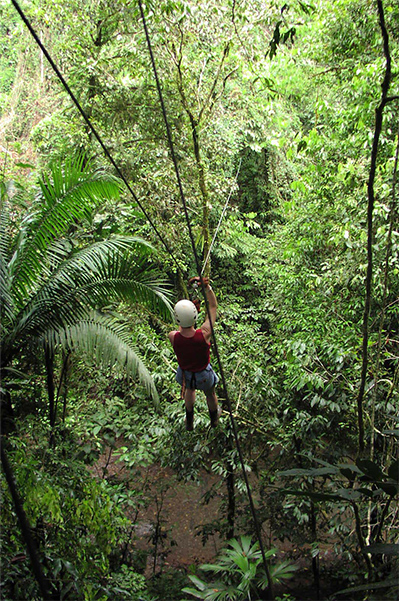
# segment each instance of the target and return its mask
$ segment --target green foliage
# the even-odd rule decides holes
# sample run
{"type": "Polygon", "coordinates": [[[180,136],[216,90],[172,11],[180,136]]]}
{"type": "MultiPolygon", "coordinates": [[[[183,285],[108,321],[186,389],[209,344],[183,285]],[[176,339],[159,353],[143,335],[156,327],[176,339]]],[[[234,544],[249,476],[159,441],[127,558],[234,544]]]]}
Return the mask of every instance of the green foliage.
{"type": "Polygon", "coordinates": [[[95,206],[118,194],[119,182],[114,178],[93,170],[79,159],[52,167],[51,175],[40,178],[36,201],[23,218],[16,233],[17,224],[10,222],[7,198],[2,197],[2,232],[0,294],[4,308],[3,319],[2,366],[8,367],[24,345],[35,343],[40,347],[44,342],[53,353],[60,346],[71,351],[80,348],[108,367],[119,362],[131,376],[138,376],[156,402],[158,397],[152,380],[137,351],[132,344],[127,326],[119,317],[107,310],[111,302],[124,300],[145,306],[148,310],[170,315],[167,293],[147,267],[145,259],[151,247],[141,239],[123,236],[100,240],[85,247],[80,246],[70,233],[76,223],[90,216],[95,206]]]}
{"type": "Polygon", "coordinates": [[[152,595],[147,592],[147,583],[144,576],[135,572],[135,571],[124,564],[123,563],[119,571],[111,573],[109,579],[109,584],[104,588],[105,598],[111,598],[116,601],[151,601],[154,599],[152,595]]]}
{"type": "MultiPolygon", "coordinates": [[[[391,502],[397,501],[399,490],[399,462],[395,459],[385,471],[376,462],[366,459],[359,459],[354,463],[343,463],[332,465],[320,460],[321,467],[306,469],[292,469],[281,472],[281,476],[300,479],[301,489],[287,489],[282,493],[300,498],[304,497],[318,503],[328,503],[335,506],[335,512],[341,524],[345,521],[342,505],[347,504],[354,511],[356,540],[351,545],[359,548],[364,559],[370,553],[371,560],[366,560],[369,580],[375,582],[384,581],[387,575],[395,572],[397,565],[397,549],[395,543],[397,536],[397,528],[393,524],[391,502]],[[362,522],[368,511],[373,517],[373,524],[367,534],[362,522]],[[385,561],[381,562],[382,554],[386,556],[385,561]]],[[[348,543],[349,527],[345,535],[348,543]]],[[[334,532],[340,531],[336,526],[334,532]]]]}
{"type": "Polygon", "coordinates": [[[187,578],[185,573],[180,570],[174,570],[170,569],[170,570],[157,574],[150,579],[147,583],[148,587],[148,593],[153,601],[176,601],[183,600],[185,597],[182,590],[187,578]]]}
{"type": "Polygon", "coordinates": [[[348,488],[340,488],[324,497],[324,493],[313,492],[309,491],[296,492],[291,494],[302,494],[310,497],[315,500],[338,500],[355,501],[363,497],[371,499],[379,499],[377,503],[381,503],[381,496],[385,494],[393,498],[398,494],[399,462],[397,460],[392,463],[386,473],[373,461],[358,459],[356,464],[341,464],[335,467],[324,462],[325,466],[320,468],[306,469],[298,469],[286,470],[280,474],[285,477],[292,476],[308,477],[314,479],[320,476],[331,477],[336,476],[339,482],[339,477],[345,477],[348,481],[348,488]],[[368,483],[371,488],[367,488],[364,483],[368,483]]]}
{"type": "MultiPolygon", "coordinates": [[[[156,457],[155,450],[155,444],[158,434],[148,427],[150,419],[156,421],[158,416],[149,411],[147,418],[147,432],[143,432],[143,417],[140,411],[132,411],[135,402],[141,404],[136,394],[129,399],[128,394],[123,393],[123,399],[119,396],[110,396],[108,391],[97,388],[95,400],[91,402],[86,398],[84,413],[81,408],[71,408],[70,413],[66,420],[66,424],[82,442],[81,447],[82,458],[91,463],[98,458],[100,453],[106,453],[108,449],[112,449],[114,456],[127,469],[145,467],[153,463],[156,457]],[[106,396],[100,406],[97,399],[106,396]],[[121,446],[120,441],[125,441],[121,446]]],[[[109,391],[110,381],[107,377],[106,383],[109,391]]]]}
{"type": "MultiPolygon", "coordinates": [[[[64,596],[70,595],[76,598],[99,599],[98,593],[104,589],[103,582],[109,571],[110,554],[123,542],[124,533],[128,526],[128,521],[118,504],[112,498],[112,492],[105,481],[95,481],[83,464],[67,454],[72,448],[67,446],[56,451],[44,450],[37,422],[24,441],[18,440],[11,441],[15,448],[12,457],[17,488],[23,490],[25,511],[36,539],[42,550],[42,561],[49,576],[64,596]],[[41,439],[38,446],[32,440],[30,433],[41,439]]],[[[2,590],[12,598],[18,598],[28,590],[32,590],[32,599],[37,594],[16,519],[8,492],[2,479],[3,502],[2,507],[3,520],[2,537],[3,560],[2,581],[2,590]]]]}
{"type": "Polygon", "coordinates": [[[0,101],[1,111],[0,116],[3,116],[3,111],[6,105],[6,100],[11,92],[15,77],[17,68],[18,54],[16,42],[18,26],[18,21],[17,16],[12,10],[10,6],[2,3],[0,7],[1,20],[0,31],[0,36],[2,40],[3,51],[0,60],[0,101]]]}
{"type": "MultiPolygon", "coordinates": [[[[187,587],[182,590],[197,598],[209,601],[237,601],[251,598],[250,595],[258,595],[258,591],[267,589],[268,583],[264,572],[262,555],[258,543],[252,543],[251,537],[240,536],[240,539],[232,539],[217,558],[217,563],[211,564],[204,564],[200,566],[201,571],[220,575],[220,579],[210,583],[205,582],[195,575],[188,576],[197,589],[187,587]]],[[[272,582],[277,583],[293,577],[296,567],[288,562],[281,562],[271,567],[272,582]]],[[[265,552],[267,561],[275,555],[276,549],[271,549],[265,552]]]]}
{"type": "MultiPolygon", "coordinates": [[[[348,594],[363,594],[359,531],[370,546],[376,579],[384,576],[384,561],[375,549],[390,555],[396,529],[385,529],[398,490],[392,470],[397,433],[399,251],[394,183],[398,102],[386,104],[375,183],[373,289],[370,317],[370,342],[365,401],[367,455],[355,463],[357,426],[356,401],[359,385],[366,262],[367,184],[375,113],[385,63],[375,3],[368,0],[324,0],[315,7],[303,1],[280,4],[255,1],[195,3],[164,0],[145,4],[146,13],[197,247],[201,250],[205,239],[198,171],[201,165],[208,194],[209,229],[215,228],[228,194],[233,193],[212,254],[212,278],[220,306],[216,334],[248,472],[259,490],[259,512],[277,538],[297,544],[306,541],[314,555],[301,544],[302,557],[316,562],[319,542],[335,538],[337,555],[349,561],[336,570],[341,581],[361,587],[348,594]],[[278,472],[286,472],[297,495],[285,495],[278,472]],[[195,155],[193,132],[199,136],[200,158],[195,155]],[[233,180],[242,157],[238,186],[233,180]]],[[[177,478],[198,481],[204,465],[220,478],[204,500],[222,492],[233,469],[237,504],[235,524],[238,533],[250,533],[251,525],[236,451],[230,447],[228,420],[223,418],[217,434],[208,431],[210,418],[199,394],[194,433],[187,434],[174,378],[175,358],[165,339],[170,315],[166,309],[167,294],[158,276],[146,277],[158,260],[176,283],[173,261],[161,249],[156,259],[143,239],[155,239],[150,227],[123,192],[114,178],[85,170],[80,174],[68,163],[69,177],[60,167],[39,181],[37,201],[22,198],[14,184],[2,187],[2,201],[12,194],[11,211],[2,213],[0,282],[5,343],[11,358],[3,382],[22,421],[34,409],[45,424],[41,342],[74,350],[75,375],[71,375],[66,429],[81,439],[72,452],[91,466],[105,449],[128,470],[131,482],[140,481],[138,467],[156,461],[175,470],[177,478]],[[130,374],[137,373],[154,397],[157,388],[163,413],[159,417],[146,407],[146,393],[114,369],[114,360],[124,363],[125,353],[130,374]],[[81,370],[79,351],[94,356],[106,372],[81,370]]],[[[177,257],[190,274],[195,268],[136,4],[44,0],[25,9],[82,104],[177,257]]],[[[22,181],[30,177],[32,163],[45,165],[50,159],[75,155],[76,148],[99,154],[74,108],[9,7],[3,8],[0,95],[5,100],[0,131],[5,173],[22,181]]],[[[87,580],[87,596],[146,596],[131,568],[110,566],[103,571],[108,593],[87,580]]],[[[394,0],[384,0],[393,72],[390,94],[398,95],[398,5],[394,0]]],[[[234,563],[235,573],[214,591],[201,578],[195,581],[198,598],[237,598],[240,567],[234,563]]],[[[131,490],[119,482],[111,498],[134,510],[146,502],[139,484],[131,490]]],[[[219,514],[202,527],[202,535],[227,532],[228,503],[223,500],[219,514]]],[[[9,563],[9,568],[29,580],[26,562],[9,563]]],[[[159,584],[152,593],[161,598],[167,585],[159,584]]],[[[58,496],[52,504],[57,518],[58,496]]]]}
{"type": "Polygon", "coordinates": [[[239,191],[238,189],[240,213],[254,213],[262,226],[259,230],[260,235],[265,235],[267,224],[279,219],[276,210],[279,206],[282,198],[287,201],[291,198],[289,167],[284,158],[272,145],[260,148],[257,152],[248,147],[242,154],[242,163],[238,178],[239,191]]]}

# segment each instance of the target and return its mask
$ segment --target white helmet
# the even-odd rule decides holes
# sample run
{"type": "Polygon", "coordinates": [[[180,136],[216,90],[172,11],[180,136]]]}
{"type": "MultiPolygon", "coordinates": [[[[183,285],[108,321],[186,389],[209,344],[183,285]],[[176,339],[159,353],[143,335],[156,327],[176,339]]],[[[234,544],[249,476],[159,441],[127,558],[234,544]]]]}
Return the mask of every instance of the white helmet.
{"type": "Polygon", "coordinates": [[[183,299],[176,304],[174,308],[174,313],[176,321],[182,328],[190,327],[194,325],[198,315],[198,312],[194,304],[190,300],[183,299]]]}

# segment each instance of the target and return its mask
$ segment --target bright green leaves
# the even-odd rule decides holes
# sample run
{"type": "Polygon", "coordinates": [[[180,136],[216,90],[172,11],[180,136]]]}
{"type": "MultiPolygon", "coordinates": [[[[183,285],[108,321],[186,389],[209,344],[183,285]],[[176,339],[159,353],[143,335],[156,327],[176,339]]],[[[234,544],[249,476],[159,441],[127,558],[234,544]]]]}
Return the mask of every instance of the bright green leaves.
{"type": "Polygon", "coordinates": [[[153,380],[140,355],[140,351],[132,343],[130,333],[125,323],[103,314],[95,312],[88,314],[75,323],[58,330],[50,330],[46,338],[51,347],[55,348],[59,344],[63,347],[75,351],[82,351],[84,355],[91,358],[104,369],[110,369],[115,365],[124,370],[127,375],[133,378],[138,377],[157,407],[159,406],[159,398],[153,380]]]}
{"type": "Polygon", "coordinates": [[[104,173],[93,172],[89,165],[84,166],[84,161],[82,157],[76,160],[70,160],[63,164],[54,165],[49,176],[43,176],[39,181],[40,194],[36,199],[35,205],[22,222],[20,236],[17,241],[13,256],[10,262],[10,277],[12,281],[12,291],[16,298],[21,301],[26,294],[35,284],[44,261],[46,253],[52,242],[56,240],[68,231],[75,224],[87,218],[93,210],[107,199],[119,197],[119,183],[115,178],[108,176],[104,173]]]}
{"type": "MultiPolygon", "coordinates": [[[[234,600],[238,601],[251,598],[251,594],[257,596],[257,591],[266,590],[269,584],[263,569],[263,558],[257,542],[253,543],[250,536],[242,536],[237,539],[231,539],[219,555],[216,562],[212,564],[204,564],[199,567],[201,571],[220,575],[218,580],[211,583],[205,582],[197,576],[188,576],[197,589],[188,588],[182,589],[186,592],[197,598],[209,601],[234,600]]],[[[285,580],[292,578],[296,570],[296,566],[288,562],[280,562],[271,566],[270,570],[273,582],[280,583],[285,580]]],[[[265,556],[268,561],[275,556],[276,549],[265,550],[265,556]]]]}
{"type": "Polygon", "coordinates": [[[128,324],[110,314],[108,308],[123,301],[143,307],[169,321],[171,315],[168,291],[156,272],[149,267],[148,259],[152,249],[148,243],[136,237],[117,236],[80,248],[70,232],[88,218],[101,203],[118,197],[120,181],[101,172],[94,171],[80,158],[53,167],[50,175],[41,177],[39,181],[40,192],[32,208],[25,214],[19,234],[12,238],[13,226],[4,216],[3,222],[11,231],[7,248],[3,247],[1,254],[0,282],[2,299],[5,309],[3,313],[3,361],[7,364],[20,355],[21,347],[32,343],[39,345],[45,340],[54,354],[59,344],[70,350],[80,348],[95,356],[99,362],[108,367],[117,363],[125,368],[131,376],[138,376],[154,399],[158,398],[152,379],[132,342],[128,324]]]}
{"type": "MultiPolygon", "coordinates": [[[[120,505],[105,480],[95,480],[85,466],[77,460],[67,443],[62,451],[56,452],[42,446],[40,425],[25,421],[25,433],[34,434],[29,444],[18,442],[18,449],[11,454],[18,491],[23,491],[24,509],[31,526],[46,557],[46,567],[60,593],[60,598],[71,596],[77,599],[92,598],[88,592],[96,590],[96,596],[109,576],[111,552],[117,547],[128,523],[120,505]]],[[[38,596],[30,589],[34,577],[24,570],[26,552],[19,531],[8,491],[2,489],[2,537],[3,560],[2,587],[13,589],[20,598],[26,597],[26,589],[32,599],[38,596]],[[15,567],[15,556],[18,556],[18,563],[15,567]],[[25,585],[25,592],[19,590],[25,585]]],[[[5,481],[1,478],[2,488],[5,481]]]]}

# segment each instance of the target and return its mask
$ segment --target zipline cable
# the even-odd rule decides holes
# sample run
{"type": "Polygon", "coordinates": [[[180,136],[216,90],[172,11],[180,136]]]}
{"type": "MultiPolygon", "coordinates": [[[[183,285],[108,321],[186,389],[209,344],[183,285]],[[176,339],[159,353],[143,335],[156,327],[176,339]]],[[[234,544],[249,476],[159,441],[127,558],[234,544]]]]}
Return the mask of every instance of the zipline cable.
{"type": "Polygon", "coordinates": [[[203,265],[200,276],[202,276],[204,272],[210,256],[213,247],[219,230],[226,211],[231,197],[233,192],[233,186],[237,181],[241,166],[242,159],[241,157],[234,182],[232,186],[228,197],[225,204],[213,237],[206,257],[203,263],[203,265]]]}
{"type": "Polygon", "coordinates": [[[116,163],[107,147],[72,91],[47,50],[36,33],[30,22],[16,0],[11,0],[15,8],[34,39],[46,58],[80,113],[86,123],[94,135],[104,152],[104,153],[113,166],[120,178],[143,213],[156,234],[175,264],[179,271],[184,271],[170,249],[169,246],[139,199],[116,163]]]}
{"type": "MultiPolygon", "coordinates": [[[[238,431],[233,413],[230,399],[228,393],[222,364],[212,321],[210,318],[209,305],[205,292],[205,288],[201,277],[201,284],[207,312],[211,327],[215,355],[217,359],[222,385],[229,414],[235,441],[241,465],[253,519],[267,579],[270,598],[274,599],[273,590],[273,586],[270,569],[268,565],[261,535],[261,530],[254,503],[248,477],[246,473],[244,460],[238,435],[238,431]]],[[[198,275],[201,276],[201,268],[189,217],[187,206],[174,149],[173,142],[164,101],[149,34],[142,4],[142,0],[138,0],[141,15],[147,43],[159,97],[168,138],[169,146],[174,166],[189,233],[198,275]]]]}

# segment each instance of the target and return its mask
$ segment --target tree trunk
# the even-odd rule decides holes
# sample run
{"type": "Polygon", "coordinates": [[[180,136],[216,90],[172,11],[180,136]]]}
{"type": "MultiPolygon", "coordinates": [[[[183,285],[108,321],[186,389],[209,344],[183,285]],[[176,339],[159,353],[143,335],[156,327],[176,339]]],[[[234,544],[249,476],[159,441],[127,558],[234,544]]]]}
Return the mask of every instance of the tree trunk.
{"type": "Polygon", "coordinates": [[[28,554],[30,558],[34,575],[38,584],[42,598],[46,601],[51,601],[59,599],[59,596],[54,593],[50,593],[51,589],[51,585],[45,576],[42,569],[38,552],[26,514],[24,510],[22,501],[20,497],[17,489],[13,472],[4,448],[5,442],[2,437],[1,444],[1,460],[6,480],[8,485],[23,538],[27,548],[28,554]]]}
{"type": "MultiPolygon", "coordinates": [[[[320,600],[320,582],[319,559],[319,553],[312,556],[312,568],[314,579],[316,591],[316,596],[317,600],[320,600]]],[[[317,533],[316,518],[315,505],[311,500],[311,522],[312,542],[315,543],[317,542],[317,533]]]]}
{"type": "Polygon", "coordinates": [[[375,124],[369,176],[367,188],[368,192],[367,223],[367,269],[365,285],[366,290],[362,329],[363,340],[362,349],[362,364],[360,385],[357,400],[358,434],[358,454],[363,455],[365,447],[365,441],[363,407],[364,396],[368,371],[369,321],[372,291],[373,271],[373,258],[374,228],[373,219],[375,198],[374,185],[377,168],[377,161],[379,142],[382,129],[383,115],[391,80],[391,59],[389,47],[389,40],[386,27],[382,0],[377,0],[378,11],[381,31],[382,33],[386,63],[384,79],[381,86],[382,90],[380,102],[375,112],[375,124]]]}
{"type": "Polygon", "coordinates": [[[0,416],[1,430],[0,430],[2,434],[10,434],[11,432],[15,432],[16,428],[15,421],[15,417],[13,407],[11,401],[11,396],[8,391],[3,389],[0,395],[0,416]]]}
{"type": "Polygon", "coordinates": [[[227,493],[228,497],[227,516],[227,523],[228,527],[227,532],[227,539],[231,539],[234,538],[235,530],[235,482],[234,467],[230,464],[228,467],[228,474],[226,479],[227,493]]]}
{"type": "MultiPolygon", "coordinates": [[[[203,248],[203,261],[207,257],[210,247],[209,218],[210,212],[209,195],[206,183],[205,168],[201,156],[201,150],[199,134],[199,127],[200,123],[194,119],[190,112],[189,115],[191,124],[194,153],[198,171],[198,181],[202,199],[202,226],[203,248]]],[[[204,277],[210,277],[210,256],[205,267],[204,265],[204,277]]]]}
{"type": "Polygon", "coordinates": [[[55,417],[56,419],[55,410],[55,396],[54,373],[54,357],[47,344],[46,343],[44,347],[45,361],[46,375],[47,389],[49,404],[50,437],[49,442],[50,446],[54,446],[55,439],[54,439],[55,417]]]}

